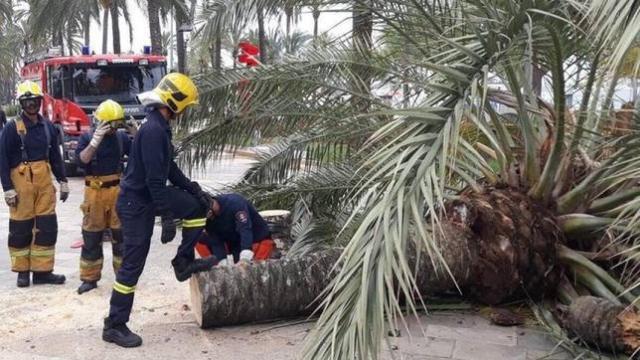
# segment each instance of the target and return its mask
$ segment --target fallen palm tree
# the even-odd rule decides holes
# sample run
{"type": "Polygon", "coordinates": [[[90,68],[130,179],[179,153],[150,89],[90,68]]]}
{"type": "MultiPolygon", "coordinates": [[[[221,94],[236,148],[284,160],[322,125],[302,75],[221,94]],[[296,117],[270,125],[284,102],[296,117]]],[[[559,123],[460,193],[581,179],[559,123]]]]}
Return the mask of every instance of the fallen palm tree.
{"type": "MultiPolygon", "coordinates": [[[[292,209],[295,226],[302,227],[289,260],[230,270],[216,269],[192,280],[197,310],[205,327],[318,311],[320,317],[303,350],[302,359],[376,359],[385,330],[401,326],[405,309],[414,312],[425,295],[452,290],[482,303],[496,304],[515,299],[529,299],[551,316],[543,317],[562,338],[600,350],[632,352],[637,348],[637,315],[632,307],[640,286],[640,141],[638,106],[621,122],[610,112],[621,73],[617,70],[640,29],[640,9],[634,0],[536,1],[453,0],[449,1],[357,0],[353,12],[381,34],[375,43],[366,28],[354,32],[355,42],[313,50],[283,64],[202,77],[202,102],[209,105],[188,124],[203,129],[190,134],[182,144],[192,148],[187,157],[193,164],[231,144],[243,143],[259,130],[263,136],[277,139],[237,187],[265,207],[292,209]],[[402,92],[402,102],[386,101],[375,95],[390,87],[402,92]],[[340,255],[322,256],[318,248],[340,249],[340,255]],[[581,93],[580,101],[569,110],[568,98],[581,93]]],[[[278,6],[275,1],[264,0],[261,7],[278,6]]],[[[293,7],[303,3],[287,0],[293,7]]]]}

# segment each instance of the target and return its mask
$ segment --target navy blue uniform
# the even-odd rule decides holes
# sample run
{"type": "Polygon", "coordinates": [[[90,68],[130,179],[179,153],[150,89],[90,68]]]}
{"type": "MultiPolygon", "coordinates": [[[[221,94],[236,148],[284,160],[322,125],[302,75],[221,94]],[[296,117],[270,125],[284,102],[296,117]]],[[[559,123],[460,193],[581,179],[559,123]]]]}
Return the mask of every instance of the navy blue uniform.
{"type": "MultiPolygon", "coordinates": [[[[51,167],[52,171],[58,182],[67,182],[64,170],[64,166],[59,149],[60,144],[57,136],[58,132],[51,122],[39,115],[38,116],[38,122],[33,123],[22,113],[22,118],[26,127],[25,144],[26,152],[28,157],[27,161],[33,161],[48,160],[51,167]],[[49,128],[50,140],[50,144],[47,144],[47,139],[45,131],[45,126],[49,128]]],[[[0,177],[3,189],[7,191],[14,188],[10,176],[10,171],[22,162],[21,141],[20,137],[17,133],[15,121],[11,121],[4,128],[0,137],[0,177]]]]}
{"type": "Polygon", "coordinates": [[[193,190],[191,181],[180,171],[173,159],[174,154],[171,142],[171,130],[167,122],[158,110],[153,109],[147,113],[147,120],[141,127],[134,138],[123,178],[120,185],[120,192],[116,207],[122,226],[124,241],[124,255],[122,265],[117,274],[111,299],[109,317],[112,324],[123,324],[128,321],[132,306],[135,287],[142,272],[149,249],[156,215],[167,216],[183,220],[182,241],[175,258],[183,257],[192,261],[194,257],[194,247],[203,231],[207,209],[202,208],[196,197],[192,195],[193,190]],[[167,187],[167,179],[176,187],[167,187]]]}
{"type": "Polygon", "coordinates": [[[129,154],[131,146],[131,141],[128,135],[123,131],[118,131],[113,134],[109,134],[105,135],[97,150],[93,160],[86,164],[80,160],[80,154],[89,144],[93,136],[93,131],[83,133],[79,139],[75,152],[80,166],[84,168],[86,175],[99,176],[109,175],[122,173],[122,156],[129,154]]]}
{"type": "Polygon", "coordinates": [[[225,259],[227,255],[227,248],[234,257],[234,261],[238,262],[239,254],[242,250],[252,250],[253,244],[271,236],[266,222],[250,202],[240,195],[232,193],[215,196],[220,206],[220,214],[213,219],[207,220],[206,228],[208,236],[208,245],[215,256],[219,259],[225,259]]]}

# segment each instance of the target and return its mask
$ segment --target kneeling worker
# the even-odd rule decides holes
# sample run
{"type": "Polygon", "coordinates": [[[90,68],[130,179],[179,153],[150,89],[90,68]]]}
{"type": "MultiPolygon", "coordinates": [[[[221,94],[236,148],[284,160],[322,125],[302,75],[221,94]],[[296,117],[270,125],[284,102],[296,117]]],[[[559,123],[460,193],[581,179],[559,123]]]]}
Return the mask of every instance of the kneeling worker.
{"type": "Polygon", "coordinates": [[[267,223],[250,202],[239,194],[232,193],[219,195],[213,198],[211,209],[207,215],[206,233],[202,237],[198,246],[198,251],[201,255],[205,256],[211,253],[220,260],[219,265],[227,265],[227,254],[232,255],[236,263],[240,261],[249,262],[255,260],[268,260],[271,256],[274,246],[267,223]]]}
{"type": "MultiPolygon", "coordinates": [[[[114,272],[117,273],[122,259],[122,235],[120,223],[115,208],[116,202],[119,192],[119,184],[122,171],[122,158],[129,153],[131,142],[128,135],[123,131],[117,129],[126,127],[124,110],[121,105],[112,100],[106,100],[99,105],[94,114],[97,125],[94,131],[84,133],[80,138],[75,152],[80,166],[84,168],[85,174],[85,182],[84,201],[81,207],[84,217],[82,227],[83,243],[80,262],[80,278],[82,283],[77,290],[79,294],[95,289],[100,278],[103,264],[103,234],[107,228],[111,230],[113,265],[114,272]]],[[[135,127],[128,131],[135,131],[135,127]]]]}
{"type": "Polygon", "coordinates": [[[210,206],[210,198],[197,183],[190,181],[175,164],[170,125],[188,106],[198,103],[198,90],[189,77],[179,73],[170,73],[164,77],[156,88],[149,92],[139,94],[138,99],[147,109],[146,121],[140,128],[134,138],[116,205],[117,212],[122,225],[124,252],[122,264],[117,274],[111,297],[109,316],[105,319],[102,337],[104,341],[111,342],[123,347],[136,347],[142,344],[141,337],[130,331],[127,325],[132,308],[136,285],[142,272],[150,247],[156,214],[160,216],[162,225],[161,242],[165,243],[173,240],[176,234],[176,225],[173,219],[182,219],[182,242],[172,262],[177,279],[184,282],[195,272],[208,270],[217,263],[215,257],[194,260],[194,247],[204,229],[206,222],[206,213],[210,206]],[[176,187],[167,187],[167,179],[176,187]]]}

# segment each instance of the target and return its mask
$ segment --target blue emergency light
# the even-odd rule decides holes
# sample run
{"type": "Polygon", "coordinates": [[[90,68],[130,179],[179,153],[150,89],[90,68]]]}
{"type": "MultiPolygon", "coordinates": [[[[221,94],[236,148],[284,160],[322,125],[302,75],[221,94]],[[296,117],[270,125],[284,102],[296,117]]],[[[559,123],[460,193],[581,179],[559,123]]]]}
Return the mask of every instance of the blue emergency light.
{"type": "Polygon", "coordinates": [[[82,55],[90,55],[90,47],[88,46],[82,46],[81,51],[82,55]]]}
{"type": "Polygon", "coordinates": [[[143,53],[146,55],[150,55],[151,53],[151,46],[150,46],[147,45],[143,47],[143,53]]]}

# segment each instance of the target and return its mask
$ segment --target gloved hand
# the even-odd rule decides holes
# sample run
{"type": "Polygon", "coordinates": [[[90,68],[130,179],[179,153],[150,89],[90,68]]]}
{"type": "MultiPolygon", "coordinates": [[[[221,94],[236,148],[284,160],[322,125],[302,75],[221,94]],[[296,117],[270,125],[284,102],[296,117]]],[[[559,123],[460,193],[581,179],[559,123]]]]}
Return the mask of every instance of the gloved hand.
{"type": "Polygon", "coordinates": [[[17,190],[12,189],[4,192],[4,196],[6,204],[10,207],[16,207],[18,203],[18,195],[16,191],[17,190]]]}
{"type": "Polygon", "coordinates": [[[69,187],[67,182],[60,182],[60,199],[63,203],[64,202],[68,199],[69,195],[70,192],[69,187]]]}
{"type": "Polygon", "coordinates": [[[130,120],[126,121],[125,124],[125,128],[128,133],[132,136],[135,136],[138,130],[137,123],[136,123],[134,118],[130,116],[130,120]]]}
{"type": "Polygon", "coordinates": [[[239,262],[251,262],[253,259],[254,255],[253,251],[249,250],[242,250],[239,255],[239,262]]]}
{"type": "Polygon", "coordinates": [[[89,145],[97,149],[103,139],[107,132],[111,130],[111,125],[107,122],[101,122],[97,127],[95,130],[92,138],[89,145]]]}
{"type": "Polygon", "coordinates": [[[222,267],[228,266],[228,261],[227,259],[223,259],[218,262],[217,266],[224,266],[222,267]]]}
{"type": "Polygon", "coordinates": [[[162,219],[161,224],[162,225],[161,242],[165,244],[171,241],[175,238],[176,234],[176,225],[172,216],[165,215],[160,219],[162,219]]]}
{"type": "Polygon", "coordinates": [[[193,181],[192,183],[191,181],[191,193],[197,197],[203,209],[205,209],[208,211],[211,207],[212,198],[210,194],[204,191],[201,187],[197,182],[193,181]]]}

